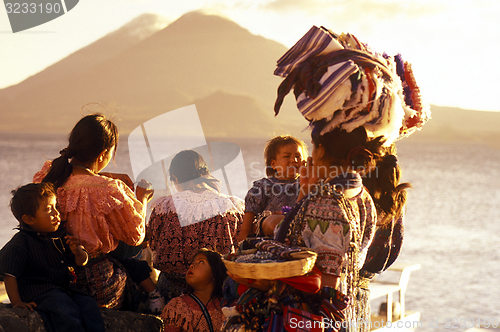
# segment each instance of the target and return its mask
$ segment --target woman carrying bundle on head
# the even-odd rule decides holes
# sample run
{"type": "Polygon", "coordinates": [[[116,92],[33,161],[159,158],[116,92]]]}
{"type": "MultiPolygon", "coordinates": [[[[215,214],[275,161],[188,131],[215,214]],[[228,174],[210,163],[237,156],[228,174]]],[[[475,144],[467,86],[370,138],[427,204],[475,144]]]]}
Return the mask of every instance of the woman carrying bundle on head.
{"type": "Polygon", "coordinates": [[[397,242],[400,227],[396,226],[401,216],[406,197],[405,190],[409,184],[399,184],[400,174],[393,141],[409,135],[423,126],[430,116],[430,112],[422,103],[410,64],[403,61],[400,55],[392,57],[375,53],[351,34],[337,35],[324,28],[312,27],[308,33],[279,60],[275,74],[285,78],[278,90],[278,98],[274,109],[277,114],[285,95],[293,88],[297,101],[297,106],[312,128],[313,153],[306,167],[302,169],[301,186],[305,197],[284,220],[276,234],[276,239],[294,244],[305,244],[318,252],[317,265],[323,273],[322,281],[327,293],[339,290],[347,295],[350,303],[346,310],[347,330],[361,330],[369,329],[368,281],[372,275],[360,271],[367,261],[365,268],[380,272],[393,262],[400,250],[389,252],[370,245],[374,237],[376,225],[386,225],[384,234],[379,233],[377,245],[388,241],[390,237],[397,242]]]}
{"type": "MultiPolygon", "coordinates": [[[[80,238],[82,244],[89,254],[89,263],[83,268],[77,270],[77,286],[91,295],[101,307],[116,309],[135,309],[137,303],[131,299],[135,286],[132,280],[141,285],[151,296],[151,302],[155,305],[157,297],[155,291],[155,286],[149,276],[150,269],[145,261],[116,260],[112,255],[120,244],[127,246],[139,246],[143,241],[145,234],[145,224],[146,206],[154,191],[138,186],[134,195],[132,180],[126,175],[106,173],[107,177],[99,174],[108,164],[115,155],[118,139],[118,130],[115,124],[104,116],[99,114],[92,114],[84,117],[75,125],[70,134],[68,146],[60,151],[61,156],[45,163],[42,169],[34,177],[34,182],[52,182],[57,190],[57,204],[63,220],[67,220],[67,228],[70,233],[80,238]]],[[[158,311],[161,312],[162,307],[160,303],[158,311]]]]}
{"type": "Polygon", "coordinates": [[[170,178],[178,192],[170,196],[160,198],[156,203],[151,214],[148,226],[148,232],[150,240],[150,246],[153,253],[153,266],[161,272],[159,276],[157,286],[167,302],[174,297],[180,296],[186,288],[186,280],[185,275],[189,268],[193,256],[200,248],[206,248],[224,254],[231,252],[236,242],[241,226],[244,207],[244,202],[239,198],[222,194],[219,187],[220,181],[212,176],[204,159],[200,154],[192,150],[183,150],[174,156],[169,167],[170,178]]]}
{"type": "MultiPolygon", "coordinates": [[[[275,74],[285,78],[279,87],[275,110],[277,115],[286,94],[293,89],[300,112],[310,123],[313,148],[311,157],[301,165],[299,201],[275,228],[275,240],[291,246],[307,246],[317,253],[316,267],[321,271],[321,297],[329,299],[330,306],[318,308],[307,294],[301,297],[312,313],[327,318],[334,317],[338,324],[330,327],[335,330],[368,331],[370,327],[369,320],[368,285],[371,274],[362,271],[364,263],[366,271],[380,272],[393,262],[400,250],[384,250],[372,245],[378,223],[381,233],[376,245],[393,240],[396,245],[400,245],[400,221],[405,200],[405,190],[409,185],[399,184],[400,174],[394,147],[395,140],[404,137],[421,128],[431,114],[422,104],[410,65],[402,60],[400,55],[392,57],[375,53],[351,34],[337,35],[324,28],[314,27],[279,59],[275,74]]],[[[283,317],[286,324],[291,317],[283,317]]]]}

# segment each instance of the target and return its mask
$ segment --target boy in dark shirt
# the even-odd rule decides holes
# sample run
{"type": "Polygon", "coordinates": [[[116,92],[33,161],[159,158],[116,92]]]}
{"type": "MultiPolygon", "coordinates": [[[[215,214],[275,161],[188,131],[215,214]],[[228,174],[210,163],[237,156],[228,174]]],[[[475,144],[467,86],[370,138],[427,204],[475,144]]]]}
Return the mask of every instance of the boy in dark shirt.
{"type": "Polygon", "coordinates": [[[77,237],[67,234],[64,226],[61,222],[59,213],[56,208],[56,195],[52,185],[48,183],[33,183],[18,188],[12,192],[13,196],[10,205],[13,214],[19,222],[19,232],[0,250],[0,274],[3,278],[6,290],[13,307],[38,311],[44,320],[48,331],[93,331],[105,331],[104,325],[97,302],[89,296],[71,287],[75,277],[72,266],[84,266],[88,260],[88,255],[77,237]]]}

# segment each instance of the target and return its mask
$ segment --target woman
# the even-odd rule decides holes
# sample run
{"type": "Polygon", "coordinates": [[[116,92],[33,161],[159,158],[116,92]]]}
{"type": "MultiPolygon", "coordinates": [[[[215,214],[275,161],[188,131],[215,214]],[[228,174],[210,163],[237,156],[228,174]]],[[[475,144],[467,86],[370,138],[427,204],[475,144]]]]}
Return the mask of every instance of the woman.
{"type": "MultiPolygon", "coordinates": [[[[350,303],[345,314],[347,322],[346,329],[364,331],[369,329],[369,324],[356,324],[352,321],[369,323],[368,286],[369,276],[360,271],[370,250],[375,260],[368,259],[366,269],[378,269],[381,261],[385,267],[397,256],[397,252],[378,251],[376,247],[369,247],[375,232],[378,214],[382,223],[395,224],[401,214],[407,185],[399,185],[399,169],[395,155],[386,149],[398,139],[407,136],[421,128],[430,117],[430,111],[422,102],[410,64],[404,61],[400,55],[392,56],[372,52],[369,47],[351,34],[336,34],[326,29],[313,26],[298,42],[279,59],[275,74],[285,78],[279,87],[275,108],[277,115],[286,95],[293,89],[299,111],[311,123],[313,147],[312,156],[301,170],[301,191],[297,205],[287,214],[276,233],[275,239],[294,245],[306,245],[318,251],[317,265],[323,274],[322,281],[323,293],[335,295],[338,289],[347,295],[350,303]],[[372,183],[367,183],[371,191],[364,188],[361,176],[373,179],[372,183]]],[[[386,226],[397,243],[398,227],[386,226]]],[[[389,238],[384,232],[383,237],[389,238]]]]}
{"type": "MultiPolygon", "coordinates": [[[[295,246],[305,246],[313,249],[318,255],[316,265],[322,272],[322,286],[325,293],[333,295],[339,290],[350,298],[350,303],[359,303],[360,297],[358,276],[374,234],[377,220],[376,210],[370,193],[364,188],[361,176],[370,171],[375,164],[373,155],[381,148],[380,140],[369,141],[365,130],[361,127],[349,133],[339,129],[331,131],[323,135],[312,133],[313,151],[306,165],[301,170],[301,195],[305,196],[285,218],[276,233],[276,240],[295,246]],[[344,282],[339,282],[342,274],[346,275],[344,282]]],[[[359,319],[358,305],[347,307],[346,320],[359,319]]],[[[364,300],[361,308],[368,303],[364,300]]]]}
{"type": "Polygon", "coordinates": [[[185,274],[189,268],[190,260],[199,249],[206,248],[224,254],[229,253],[232,249],[241,227],[244,206],[244,202],[238,198],[220,193],[219,181],[211,176],[207,165],[201,155],[191,150],[180,151],[172,160],[169,170],[171,180],[175,185],[178,193],[159,199],[152,212],[148,226],[148,234],[150,234],[150,246],[153,253],[153,266],[161,272],[156,285],[167,301],[180,295],[185,287],[185,274]]]}
{"type": "MultiPolygon", "coordinates": [[[[119,309],[126,303],[129,309],[135,305],[130,301],[126,302],[126,298],[130,298],[130,292],[133,288],[133,284],[121,264],[107,254],[114,251],[121,242],[131,246],[141,245],[145,235],[145,208],[152,195],[153,191],[138,187],[135,195],[126,183],[120,180],[99,174],[108,164],[114,156],[118,142],[118,131],[115,124],[101,114],[92,114],[84,117],[75,125],[70,134],[68,146],[60,151],[60,157],[45,163],[41,171],[34,175],[34,182],[52,182],[57,190],[57,203],[62,220],[66,220],[69,233],[79,237],[90,258],[89,263],[78,274],[77,286],[89,293],[101,307],[119,309]]],[[[140,272],[139,279],[149,281],[149,272],[145,270],[140,272]]],[[[151,281],[149,291],[155,290],[151,281]]]]}

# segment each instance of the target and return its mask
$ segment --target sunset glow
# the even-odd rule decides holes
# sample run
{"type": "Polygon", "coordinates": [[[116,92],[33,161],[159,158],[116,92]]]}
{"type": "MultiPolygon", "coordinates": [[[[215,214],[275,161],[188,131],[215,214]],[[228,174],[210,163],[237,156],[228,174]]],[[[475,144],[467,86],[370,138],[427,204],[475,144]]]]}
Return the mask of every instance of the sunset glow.
{"type": "Polygon", "coordinates": [[[80,2],[73,10],[54,20],[26,31],[12,34],[5,9],[0,9],[0,89],[16,84],[116,29],[143,13],[156,13],[165,17],[164,26],[190,11],[197,10],[226,17],[254,33],[277,41],[290,48],[312,25],[322,25],[338,33],[349,31],[376,51],[391,54],[401,53],[405,59],[411,62],[425,98],[431,104],[460,107],[466,109],[500,111],[500,107],[494,98],[500,87],[497,79],[500,75],[500,67],[487,65],[493,55],[498,54],[500,35],[500,2],[492,0],[454,0],[361,0],[343,1],[311,0],[256,0],[169,1],[157,0],[86,0],[80,2]]]}

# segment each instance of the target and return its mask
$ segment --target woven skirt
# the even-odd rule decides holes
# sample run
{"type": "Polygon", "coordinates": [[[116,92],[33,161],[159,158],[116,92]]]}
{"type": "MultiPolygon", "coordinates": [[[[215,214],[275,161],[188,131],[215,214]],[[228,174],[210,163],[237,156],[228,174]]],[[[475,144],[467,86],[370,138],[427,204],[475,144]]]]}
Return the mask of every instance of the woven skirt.
{"type": "Polygon", "coordinates": [[[87,293],[95,299],[100,307],[112,309],[116,309],[135,310],[139,302],[139,290],[137,285],[132,281],[123,265],[115,259],[106,254],[102,256],[90,259],[87,265],[76,269],[77,279],[75,287],[87,293]]]}

